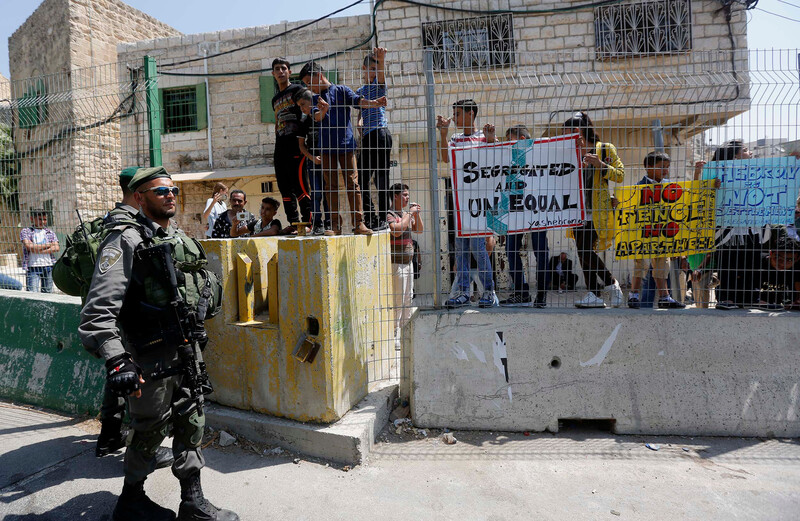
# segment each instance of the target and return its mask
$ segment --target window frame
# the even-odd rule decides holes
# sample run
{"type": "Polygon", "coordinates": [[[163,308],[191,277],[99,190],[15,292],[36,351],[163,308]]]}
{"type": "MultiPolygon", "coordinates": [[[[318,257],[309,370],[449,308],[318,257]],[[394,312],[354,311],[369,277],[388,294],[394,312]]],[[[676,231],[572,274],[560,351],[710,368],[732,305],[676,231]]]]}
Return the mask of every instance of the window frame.
{"type": "Polygon", "coordinates": [[[205,82],[199,84],[178,86],[173,87],[159,88],[159,103],[161,115],[161,130],[163,134],[167,135],[198,131],[203,130],[207,128],[207,94],[205,82]],[[167,93],[168,94],[172,91],[184,90],[188,91],[194,88],[194,97],[195,115],[194,113],[195,124],[187,128],[183,127],[172,130],[168,127],[168,120],[167,107],[165,102],[167,93]]]}

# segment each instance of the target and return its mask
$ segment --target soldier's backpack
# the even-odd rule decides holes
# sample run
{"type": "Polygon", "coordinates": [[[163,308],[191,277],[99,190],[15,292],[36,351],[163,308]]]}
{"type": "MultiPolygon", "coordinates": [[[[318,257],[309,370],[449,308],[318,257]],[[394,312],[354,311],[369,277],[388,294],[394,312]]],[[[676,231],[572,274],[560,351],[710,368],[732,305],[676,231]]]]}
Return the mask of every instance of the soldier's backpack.
{"type": "Polygon", "coordinates": [[[115,214],[114,209],[108,216],[96,218],[78,225],[73,233],[66,238],[66,245],[62,254],[53,267],[52,273],[53,281],[60,291],[68,295],[81,297],[83,302],[86,298],[93,274],[99,246],[109,230],[119,225],[139,225],[132,219],[122,219],[114,220],[107,218],[115,214]]]}

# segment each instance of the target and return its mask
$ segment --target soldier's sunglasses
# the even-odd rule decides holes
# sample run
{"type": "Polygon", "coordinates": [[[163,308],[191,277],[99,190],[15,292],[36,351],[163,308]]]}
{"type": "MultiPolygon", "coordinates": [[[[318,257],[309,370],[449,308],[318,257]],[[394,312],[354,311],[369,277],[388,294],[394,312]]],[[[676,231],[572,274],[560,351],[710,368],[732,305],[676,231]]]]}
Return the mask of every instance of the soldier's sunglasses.
{"type": "Polygon", "coordinates": [[[155,196],[164,197],[171,193],[176,197],[178,196],[180,191],[179,187],[168,187],[160,186],[158,187],[153,187],[143,190],[139,191],[139,193],[142,193],[150,191],[154,192],[155,196]]]}

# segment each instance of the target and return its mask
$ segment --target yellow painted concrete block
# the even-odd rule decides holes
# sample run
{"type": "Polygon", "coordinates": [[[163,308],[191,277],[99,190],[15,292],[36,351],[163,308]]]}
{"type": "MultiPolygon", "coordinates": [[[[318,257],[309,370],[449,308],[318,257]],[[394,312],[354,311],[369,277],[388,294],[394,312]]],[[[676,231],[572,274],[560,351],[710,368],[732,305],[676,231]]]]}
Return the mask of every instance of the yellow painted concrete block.
{"type": "Polygon", "coordinates": [[[224,287],[223,313],[207,324],[211,341],[206,351],[210,375],[216,390],[212,399],[226,405],[307,421],[330,422],[337,420],[366,395],[369,365],[383,362],[388,356],[379,353],[381,347],[391,345],[394,315],[391,306],[391,265],[389,259],[389,234],[383,233],[369,237],[355,236],[293,238],[264,238],[204,241],[211,265],[221,273],[224,287]],[[235,265],[239,252],[251,258],[255,289],[256,311],[268,303],[269,313],[257,313],[253,322],[246,325],[239,324],[235,265]],[[309,325],[314,320],[320,325],[315,340],[322,345],[312,364],[300,361],[291,355],[297,343],[310,334],[309,325]]]}

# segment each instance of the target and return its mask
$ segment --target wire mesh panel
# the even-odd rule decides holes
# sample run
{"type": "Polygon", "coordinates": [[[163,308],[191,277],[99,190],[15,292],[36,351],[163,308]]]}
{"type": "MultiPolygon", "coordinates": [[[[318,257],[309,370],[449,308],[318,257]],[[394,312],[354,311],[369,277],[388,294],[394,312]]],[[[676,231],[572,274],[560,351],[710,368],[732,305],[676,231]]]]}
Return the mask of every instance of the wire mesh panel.
{"type": "Polygon", "coordinates": [[[382,6],[373,17],[356,17],[317,28],[312,21],[230,37],[230,41],[161,42],[157,102],[159,118],[147,113],[141,57],[153,49],[131,48],[113,65],[13,83],[10,99],[0,106],[3,125],[2,273],[23,282],[27,268],[19,233],[42,217],[60,239],[75,227],[78,208],[86,219],[106,212],[119,197],[116,178],[121,167],[150,162],[153,133],[162,133],[159,151],[182,190],[177,222],[196,237],[282,236],[309,235],[320,241],[341,234],[388,235],[385,251],[369,262],[389,282],[374,288],[383,304],[358,316],[368,362],[370,382],[398,377],[414,311],[419,308],[489,308],[504,306],[563,309],[617,307],[673,309],[695,307],[786,309],[798,307],[796,214],[798,82],[797,51],[738,51],[745,40],[733,30],[743,19],[715,21],[707,8],[681,0],[658,0],[544,14],[531,11],[465,12],[421,5],[382,6]],[[229,225],[218,232],[208,210],[218,203],[237,210],[229,225]],[[375,46],[372,22],[379,28],[375,46]]]}

